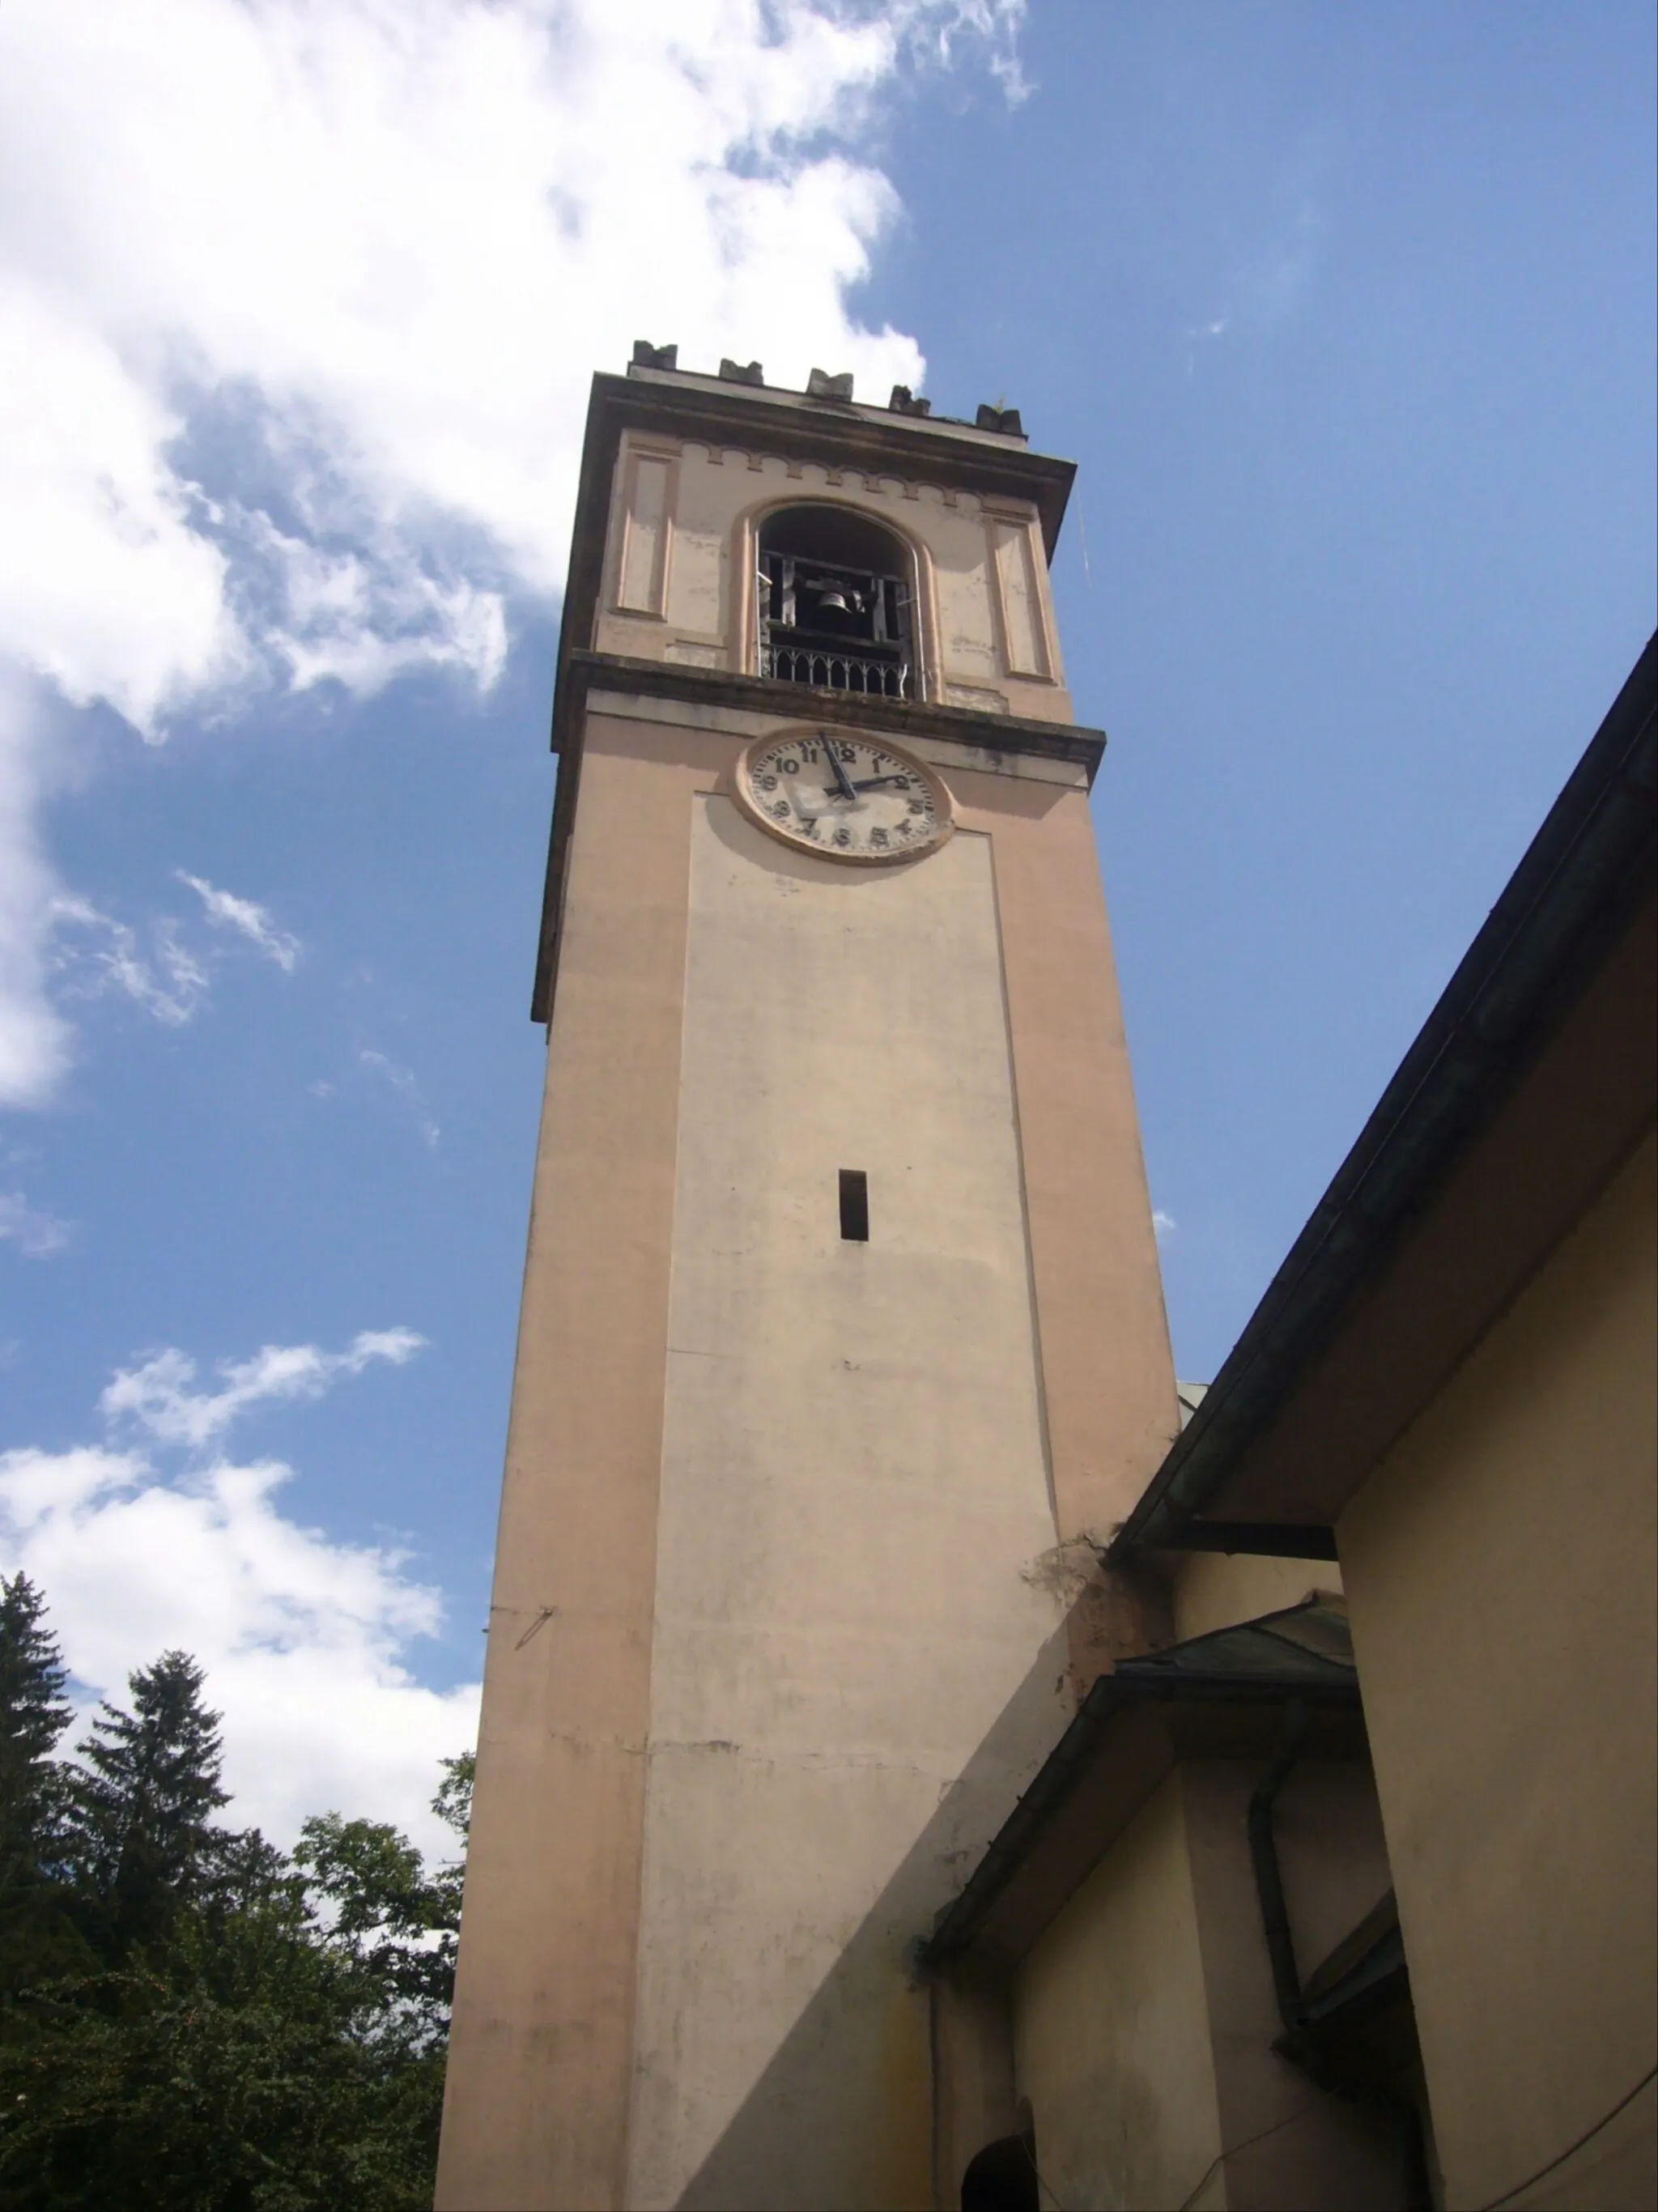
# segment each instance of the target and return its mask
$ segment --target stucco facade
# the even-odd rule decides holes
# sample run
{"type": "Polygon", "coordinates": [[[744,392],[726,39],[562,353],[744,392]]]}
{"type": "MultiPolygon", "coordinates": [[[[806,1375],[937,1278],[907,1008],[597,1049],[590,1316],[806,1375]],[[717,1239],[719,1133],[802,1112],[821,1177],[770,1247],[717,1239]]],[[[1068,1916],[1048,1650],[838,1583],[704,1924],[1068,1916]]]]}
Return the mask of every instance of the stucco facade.
{"type": "MultiPolygon", "coordinates": [[[[1169,1579],[1180,1633],[1208,1628],[1239,1600],[1332,1575],[1339,1552],[1394,1902],[1340,1962],[1357,1997],[1407,1974],[1414,2055],[1388,2086],[1418,2106],[1427,2153],[1416,2195],[1451,2212],[1535,2206],[1634,2212],[1658,2198],[1654,1989],[1658,1984],[1658,639],[1648,646],[1244,1333],[1111,1549],[1120,1569],[1169,1579]]],[[[1288,2016],[1315,2021],[1331,1992],[1291,1967],[1288,2016]]]]}
{"type": "Polygon", "coordinates": [[[1223,2148],[1217,2076],[1209,2027],[1183,1776],[1172,1773],[1038,1941],[1019,1969],[1013,1996],[1016,2079],[1031,2106],[1043,2179],[1061,2203],[1131,2208],[1203,2204],[1205,2178],[1223,2148]]]}
{"type": "Polygon", "coordinates": [[[603,543],[577,540],[556,727],[563,750],[539,998],[552,1017],[497,1558],[438,2199],[444,2208],[924,2205],[932,2200],[929,2002],[910,1954],[975,1846],[1011,1807],[1113,1646],[1143,1632],[1096,1571],[1091,1547],[1124,1513],[1178,1426],[1157,1261],[1087,797],[1101,741],[1069,726],[1042,556],[1057,468],[970,430],[834,416],[692,379],[604,380],[583,496],[603,543]],[[751,675],[755,531],[782,498],[859,502],[901,535],[916,596],[920,671],[905,701],[828,699],[751,675]],[[883,730],[945,779],[957,834],[923,860],[859,872],[792,851],[744,818],[729,795],[744,746],[811,717],[883,730]],[[841,1170],[867,1176],[867,1241],[839,1233],[835,1194],[841,1170]],[[753,416],[741,435],[687,435],[686,410],[753,416]],[[909,471],[852,464],[909,439],[909,471]]]}
{"type": "Polygon", "coordinates": [[[1343,1588],[1340,1566],[1334,1561],[1198,1553],[1176,1560],[1170,1570],[1172,1623],[1176,1639],[1185,1641],[1293,1604],[1316,1589],[1339,1594],[1343,1588]]]}
{"type": "Polygon", "coordinates": [[[1648,1135],[1457,1374],[1359,1489],[1337,1523],[1448,2206],[1479,2206],[1503,2197],[1598,2122],[1646,2076],[1646,2090],[1517,2204],[1635,2209],[1653,2203],[1658,1967],[1658,1737],[1655,1732],[1655,1472],[1658,1458],[1658,1141],[1648,1135]]]}
{"type": "MultiPolygon", "coordinates": [[[[1192,1759],[1175,1770],[1105,1854],[1021,1962],[1010,1989],[1017,2090],[1031,2112],[1042,2183],[1062,2203],[1135,2212],[1161,2208],[1259,2208],[1260,2212],[1339,2205],[1352,2212],[1389,2212],[1402,2203],[1396,2152],[1376,2115],[1309,2093],[1306,2076],[1271,2047],[1279,2026],[1245,1840],[1248,1803],[1260,1769],[1238,1760],[1192,1759]]],[[[1311,1964],[1326,1956],[1389,1885],[1375,1790],[1363,1761],[1306,1765],[1286,1790],[1278,1820],[1297,1952],[1311,1964]]]]}
{"type": "Polygon", "coordinates": [[[1327,1594],[1118,1665],[1102,1678],[929,1943],[941,2069],[938,2203],[969,2204],[974,2168],[1022,2128],[1029,2172],[1023,2198],[1127,2212],[1221,2205],[1272,2212],[1413,2206],[1424,2148],[1412,2115],[1418,2094],[1402,1978],[1362,1930],[1388,1925],[1391,1876],[1340,1598],[1327,1594]],[[1370,1957],[1357,2034],[1351,2013],[1327,2034],[1301,2008],[1347,1981],[1349,1956],[1370,1957]],[[999,2107],[982,2094],[998,2057],[1004,2081],[999,2107]],[[1274,1954],[1274,1899],[1283,1911],[1283,1959],[1274,1954]]]}
{"type": "Polygon", "coordinates": [[[749,423],[741,441],[629,429],[621,434],[609,513],[603,588],[591,641],[600,653],[740,673],[756,672],[754,578],[760,526],[771,514],[805,503],[846,508],[885,525],[903,547],[916,609],[921,696],[978,712],[1066,721],[1071,715],[1051,606],[1040,519],[1034,499],[967,489],[942,469],[934,476],[900,473],[888,466],[804,459],[790,449],[799,426],[786,413],[749,423]]]}

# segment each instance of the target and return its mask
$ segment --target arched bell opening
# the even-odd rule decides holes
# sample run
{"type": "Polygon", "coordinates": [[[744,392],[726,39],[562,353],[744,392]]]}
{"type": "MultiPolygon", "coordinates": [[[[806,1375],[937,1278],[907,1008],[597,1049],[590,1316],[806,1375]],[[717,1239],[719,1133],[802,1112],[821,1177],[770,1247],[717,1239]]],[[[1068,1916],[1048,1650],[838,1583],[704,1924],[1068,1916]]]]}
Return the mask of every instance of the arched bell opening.
{"type": "Polygon", "coordinates": [[[870,518],[847,507],[804,504],[775,510],[761,524],[756,580],[758,672],[764,677],[823,690],[905,699],[919,697],[920,690],[915,640],[914,561],[905,540],[870,518]]]}

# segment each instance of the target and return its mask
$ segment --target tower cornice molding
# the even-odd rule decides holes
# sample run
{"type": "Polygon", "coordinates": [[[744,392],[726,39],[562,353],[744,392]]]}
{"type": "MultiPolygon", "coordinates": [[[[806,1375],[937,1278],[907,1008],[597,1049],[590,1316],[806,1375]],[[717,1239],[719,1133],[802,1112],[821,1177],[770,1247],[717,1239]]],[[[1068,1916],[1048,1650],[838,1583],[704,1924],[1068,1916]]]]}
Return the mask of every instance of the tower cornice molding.
{"type": "Polygon", "coordinates": [[[574,649],[568,655],[555,701],[550,743],[561,757],[572,748],[576,720],[594,688],[701,705],[721,706],[792,722],[820,719],[852,727],[883,731],[895,737],[933,736],[981,750],[1062,760],[1085,768],[1091,784],[1108,740],[1102,729],[948,703],[844,692],[684,663],[574,649]]]}
{"type": "Polygon", "coordinates": [[[1106,733],[1099,729],[924,702],[830,692],[728,672],[570,648],[562,657],[555,696],[551,744],[560,760],[544,890],[531,1018],[544,1023],[550,1015],[567,856],[578,800],[582,745],[589,696],[596,691],[767,717],[780,725],[815,719],[914,742],[934,738],[995,757],[1029,757],[1066,763],[1082,769],[1090,787],[1106,749],[1106,733]]]}
{"type": "Polygon", "coordinates": [[[885,408],[813,398],[786,389],[742,386],[683,373],[635,368],[624,376],[598,374],[593,380],[587,428],[587,452],[598,459],[604,489],[623,429],[799,461],[953,491],[969,490],[992,502],[1000,499],[1035,507],[1050,561],[1055,548],[1077,467],[1071,460],[1033,451],[1022,437],[944,418],[897,414],[885,408]]]}

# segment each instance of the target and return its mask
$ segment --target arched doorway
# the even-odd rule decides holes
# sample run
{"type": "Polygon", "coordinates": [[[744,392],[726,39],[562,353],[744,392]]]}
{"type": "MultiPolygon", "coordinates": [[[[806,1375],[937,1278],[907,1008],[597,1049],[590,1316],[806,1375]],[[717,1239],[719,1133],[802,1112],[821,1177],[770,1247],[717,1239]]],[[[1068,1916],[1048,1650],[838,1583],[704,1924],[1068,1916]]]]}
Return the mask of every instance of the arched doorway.
{"type": "Polygon", "coordinates": [[[987,2144],[975,2155],[963,2173],[961,2192],[962,2212],[1041,2212],[1034,2132],[1008,2136],[987,2144]]]}

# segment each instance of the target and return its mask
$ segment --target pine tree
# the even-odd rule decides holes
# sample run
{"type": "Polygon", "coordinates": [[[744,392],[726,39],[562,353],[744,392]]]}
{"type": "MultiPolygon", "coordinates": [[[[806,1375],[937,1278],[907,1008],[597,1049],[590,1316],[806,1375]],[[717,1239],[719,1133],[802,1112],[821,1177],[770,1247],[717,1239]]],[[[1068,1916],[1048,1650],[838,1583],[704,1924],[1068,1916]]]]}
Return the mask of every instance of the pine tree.
{"type": "Polygon", "coordinates": [[[9,1581],[0,1576],[0,2035],[9,2031],[9,2010],[25,1990],[82,1972],[92,1962],[70,1913],[70,1894],[59,1879],[65,1804],[64,1770],[52,1754],[72,1714],[64,1695],[65,1672],[56,1638],[43,1625],[46,1607],[38,1589],[20,1572],[9,1581]]]}
{"type": "MultiPolygon", "coordinates": [[[[200,1710],[200,1674],[175,1653],[133,1682],[133,1714],[107,1713],[82,1778],[79,1837],[89,1870],[125,1863],[110,1838],[130,1834],[147,1729],[159,1738],[164,1672],[173,1689],[172,1745],[193,1730],[196,1855],[179,1886],[165,1936],[35,1984],[0,2021],[0,2212],[51,2206],[54,2212],[416,2212],[430,2203],[440,2108],[459,1866],[428,1875],[417,1850],[389,1826],[331,1816],[308,1824],[297,1865],[253,1831],[231,1835],[209,1825],[219,1801],[215,1717],[200,1710]]],[[[436,1809],[464,1836],[471,1778],[471,1756],[446,1762],[436,1809]]]]}
{"type": "Polygon", "coordinates": [[[185,1652],[174,1650],[130,1676],[131,1712],[103,1703],[90,1736],[77,1747],[80,1764],[70,1782],[70,1829],[76,1869],[88,1911],[88,1934],[106,1955],[122,1959],[136,1946],[149,1948],[164,1942],[178,1908],[199,1894],[212,1870],[222,1839],[210,1816],[229,1801],[220,1784],[222,1750],[217,1715],[202,1705],[203,1669],[185,1652]]]}
{"type": "MultiPolygon", "coordinates": [[[[9,1973],[5,1891],[0,1884],[0,2211],[148,2212],[159,2204],[207,2212],[413,2212],[431,2203],[460,1877],[459,1863],[428,1873],[417,1850],[392,1826],[330,1815],[308,1824],[293,1859],[252,1831],[232,1834],[214,1822],[224,1803],[217,1715],[203,1708],[203,1674],[185,1654],[173,1652],[131,1678],[131,1710],[104,1706],[65,1781],[61,1820],[44,1783],[45,1872],[15,1890],[13,1917],[33,1946],[22,1968],[9,1973]],[[69,1896],[87,1942],[56,1904],[69,1896]]],[[[27,1778],[45,1766],[66,1723],[60,1663],[32,1588],[0,1584],[0,1689],[11,1773],[27,1778]]],[[[435,1808],[465,1838],[471,1783],[471,1755],[446,1762],[435,1808]]]]}
{"type": "Polygon", "coordinates": [[[46,1604],[36,1587],[21,1571],[9,1580],[0,1575],[0,1887],[34,1876],[51,1845],[61,1811],[62,1771],[52,1756],[72,1716],[64,1695],[66,1674],[56,1638],[43,1625],[46,1604]]]}

